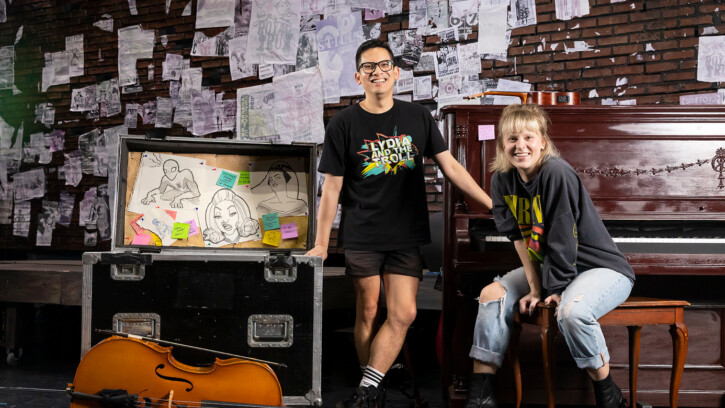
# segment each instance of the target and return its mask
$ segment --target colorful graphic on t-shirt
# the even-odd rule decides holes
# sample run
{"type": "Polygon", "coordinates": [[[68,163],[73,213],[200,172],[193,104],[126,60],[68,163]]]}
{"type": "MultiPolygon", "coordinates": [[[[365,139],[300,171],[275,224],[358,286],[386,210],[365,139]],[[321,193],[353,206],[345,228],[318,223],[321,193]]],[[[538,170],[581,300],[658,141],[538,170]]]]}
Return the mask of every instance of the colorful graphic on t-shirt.
{"type": "Polygon", "coordinates": [[[374,175],[385,174],[391,173],[396,174],[399,168],[406,168],[413,169],[415,166],[415,157],[418,153],[417,147],[412,144],[412,137],[408,135],[402,135],[386,136],[377,132],[377,140],[366,140],[358,153],[364,157],[362,176],[367,177],[374,175]]]}
{"type": "Polygon", "coordinates": [[[545,242],[543,213],[541,206],[541,196],[538,195],[531,200],[527,197],[523,197],[515,195],[505,195],[504,200],[508,205],[510,210],[516,219],[524,241],[527,247],[529,258],[533,261],[537,261],[542,262],[544,258],[542,243],[545,242]]]}

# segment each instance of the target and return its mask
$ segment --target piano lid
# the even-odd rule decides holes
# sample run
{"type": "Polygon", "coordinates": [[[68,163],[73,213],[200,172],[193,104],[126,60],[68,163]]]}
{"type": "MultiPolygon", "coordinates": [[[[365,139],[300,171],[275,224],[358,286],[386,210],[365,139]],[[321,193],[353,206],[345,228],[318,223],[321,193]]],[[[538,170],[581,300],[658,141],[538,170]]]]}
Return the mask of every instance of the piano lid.
{"type": "MultiPolygon", "coordinates": [[[[552,122],[550,133],[555,145],[580,176],[603,219],[679,220],[698,219],[725,220],[725,107],[719,106],[546,106],[552,122]]],[[[491,174],[486,168],[495,155],[495,140],[478,141],[478,125],[496,125],[503,106],[449,106],[442,110],[444,117],[455,122],[452,144],[454,156],[465,155],[464,162],[471,173],[489,192],[491,174]]]]}

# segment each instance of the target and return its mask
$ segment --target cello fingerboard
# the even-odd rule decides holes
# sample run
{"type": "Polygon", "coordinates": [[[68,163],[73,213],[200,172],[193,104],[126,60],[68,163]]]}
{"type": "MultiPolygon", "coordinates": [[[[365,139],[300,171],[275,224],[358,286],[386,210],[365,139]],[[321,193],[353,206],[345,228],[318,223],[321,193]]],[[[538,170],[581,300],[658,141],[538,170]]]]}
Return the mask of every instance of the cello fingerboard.
{"type": "Polygon", "coordinates": [[[242,408],[240,407],[249,408],[271,408],[275,406],[262,405],[242,403],[227,402],[221,401],[214,401],[202,400],[200,408],[230,408],[228,407],[237,408],[242,408]]]}

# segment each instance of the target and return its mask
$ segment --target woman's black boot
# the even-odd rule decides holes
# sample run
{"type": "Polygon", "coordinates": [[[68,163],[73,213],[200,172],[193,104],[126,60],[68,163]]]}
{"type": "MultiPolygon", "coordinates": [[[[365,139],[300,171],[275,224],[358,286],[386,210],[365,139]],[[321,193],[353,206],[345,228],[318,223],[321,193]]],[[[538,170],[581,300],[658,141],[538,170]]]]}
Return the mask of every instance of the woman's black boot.
{"type": "Polygon", "coordinates": [[[470,386],[465,408],[497,408],[498,406],[495,398],[493,394],[493,384],[494,374],[473,373],[470,382],[470,386]]]}
{"type": "Polygon", "coordinates": [[[604,379],[599,381],[593,380],[593,384],[596,403],[597,408],[627,408],[628,406],[626,401],[623,397],[621,390],[614,382],[610,374],[604,379]]]}

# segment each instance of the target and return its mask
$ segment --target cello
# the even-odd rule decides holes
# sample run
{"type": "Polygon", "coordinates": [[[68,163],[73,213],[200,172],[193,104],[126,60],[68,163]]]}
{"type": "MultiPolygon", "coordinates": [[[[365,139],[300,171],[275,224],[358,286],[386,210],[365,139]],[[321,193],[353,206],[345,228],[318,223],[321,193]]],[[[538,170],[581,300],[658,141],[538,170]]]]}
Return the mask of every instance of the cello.
{"type": "Polygon", "coordinates": [[[281,386],[274,372],[267,364],[240,358],[216,359],[210,367],[198,367],[184,364],[174,359],[171,353],[173,347],[165,347],[153,342],[131,337],[113,336],[103,340],[88,351],[79,364],[72,384],[68,385],[67,391],[71,398],[70,408],[124,407],[203,408],[265,406],[283,406],[281,386]]]}

